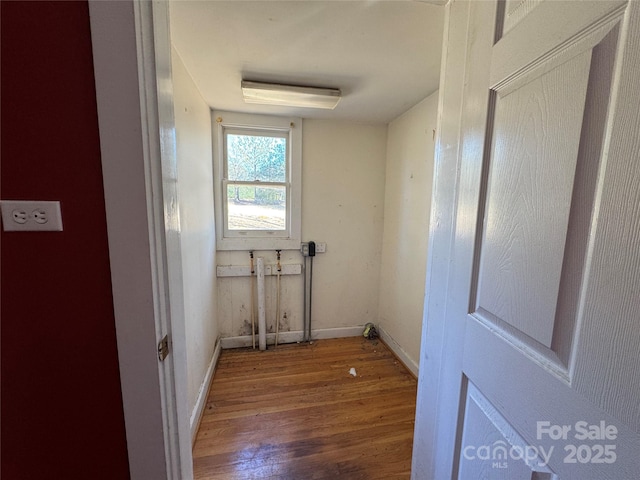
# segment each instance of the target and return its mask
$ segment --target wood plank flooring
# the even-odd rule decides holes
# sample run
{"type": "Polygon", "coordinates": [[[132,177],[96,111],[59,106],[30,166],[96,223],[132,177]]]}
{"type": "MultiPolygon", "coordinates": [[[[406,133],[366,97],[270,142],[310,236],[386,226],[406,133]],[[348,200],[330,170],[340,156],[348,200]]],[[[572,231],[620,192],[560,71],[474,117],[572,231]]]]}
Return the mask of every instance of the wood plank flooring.
{"type": "Polygon", "coordinates": [[[221,355],[193,451],[195,479],[286,479],[297,480],[320,479],[372,479],[409,478],[410,472],[417,382],[381,341],[354,337],[341,339],[320,340],[310,344],[282,345],[264,352],[250,349],[224,350],[221,355]],[[356,369],[356,378],[349,374],[350,367],[356,369]]]}

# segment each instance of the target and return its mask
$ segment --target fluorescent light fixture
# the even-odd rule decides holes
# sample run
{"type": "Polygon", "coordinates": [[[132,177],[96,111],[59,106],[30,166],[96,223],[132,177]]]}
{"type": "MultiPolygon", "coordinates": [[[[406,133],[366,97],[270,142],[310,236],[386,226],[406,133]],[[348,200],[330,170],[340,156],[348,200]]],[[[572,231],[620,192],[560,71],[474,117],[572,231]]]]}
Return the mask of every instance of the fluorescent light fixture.
{"type": "Polygon", "coordinates": [[[342,97],[339,89],[307,87],[247,81],[242,80],[241,84],[244,100],[247,103],[273,105],[315,108],[330,109],[334,109],[342,97]]]}

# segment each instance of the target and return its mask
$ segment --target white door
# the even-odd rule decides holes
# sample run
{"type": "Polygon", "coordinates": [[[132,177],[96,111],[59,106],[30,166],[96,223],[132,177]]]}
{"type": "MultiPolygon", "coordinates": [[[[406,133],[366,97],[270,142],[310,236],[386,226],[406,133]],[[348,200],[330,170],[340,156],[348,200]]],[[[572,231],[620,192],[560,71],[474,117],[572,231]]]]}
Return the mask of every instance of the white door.
{"type": "Polygon", "coordinates": [[[640,1],[461,1],[448,5],[448,16],[432,230],[414,448],[413,479],[640,479],[640,1]]]}

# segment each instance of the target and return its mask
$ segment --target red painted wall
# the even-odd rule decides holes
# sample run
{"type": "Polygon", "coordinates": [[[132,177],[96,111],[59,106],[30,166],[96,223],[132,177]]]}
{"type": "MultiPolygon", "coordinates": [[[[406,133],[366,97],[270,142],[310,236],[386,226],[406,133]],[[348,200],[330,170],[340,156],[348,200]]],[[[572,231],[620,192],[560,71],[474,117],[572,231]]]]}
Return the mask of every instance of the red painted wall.
{"type": "Polygon", "coordinates": [[[1,233],[1,440],[2,478],[9,480],[36,479],[128,479],[129,475],[117,355],[102,180],[88,7],[87,2],[0,2],[2,87],[1,94],[1,198],[8,199],[60,200],[65,232],[1,233]]]}

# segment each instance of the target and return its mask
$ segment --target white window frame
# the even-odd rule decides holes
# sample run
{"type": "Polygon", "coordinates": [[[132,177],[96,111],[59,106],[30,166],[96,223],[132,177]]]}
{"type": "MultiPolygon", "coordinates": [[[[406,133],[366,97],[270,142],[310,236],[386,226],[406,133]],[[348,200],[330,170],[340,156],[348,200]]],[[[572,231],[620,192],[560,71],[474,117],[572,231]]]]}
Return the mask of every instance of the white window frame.
{"type": "Polygon", "coordinates": [[[217,245],[217,250],[258,250],[287,249],[296,250],[300,248],[301,238],[301,172],[302,150],[302,119],[295,117],[283,117],[212,110],[214,181],[214,191],[217,245]],[[227,184],[230,183],[226,177],[226,164],[224,135],[227,130],[238,134],[243,130],[251,134],[263,132],[268,135],[273,133],[284,134],[287,138],[287,169],[285,182],[287,202],[286,207],[286,230],[229,230],[227,223],[227,184]]]}

